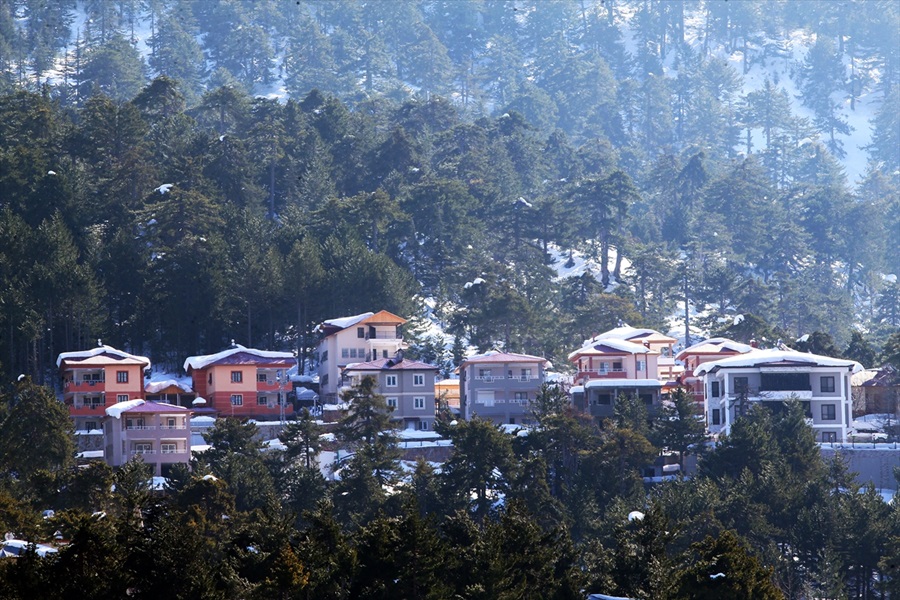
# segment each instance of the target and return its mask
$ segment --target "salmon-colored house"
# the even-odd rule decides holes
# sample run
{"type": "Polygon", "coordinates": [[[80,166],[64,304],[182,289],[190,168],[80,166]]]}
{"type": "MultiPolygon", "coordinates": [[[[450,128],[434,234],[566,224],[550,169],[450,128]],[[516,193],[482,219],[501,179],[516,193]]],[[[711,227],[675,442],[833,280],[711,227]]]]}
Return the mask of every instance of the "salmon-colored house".
{"type": "Polygon", "coordinates": [[[286,372],[297,364],[293,353],[250,349],[237,344],[217,354],[188,357],[182,367],[192,377],[194,394],[207,401],[205,407],[215,409],[220,415],[264,419],[278,418],[281,414],[281,404],[284,403],[284,415],[293,415],[293,406],[287,403],[287,393],[292,387],[286,372]]]}
{"type": "Polygon", "coordinates": [[[100,345],[92,350],[60,353],[56,362],[62,378],[63,399],[75,424],[76,430],[100,429],[101,421],[105,415],[105,409],[117,403],[144,398],[144,370],[150,367],[150,360],[146,357],[133,355],[106,345],[100,345]]]}

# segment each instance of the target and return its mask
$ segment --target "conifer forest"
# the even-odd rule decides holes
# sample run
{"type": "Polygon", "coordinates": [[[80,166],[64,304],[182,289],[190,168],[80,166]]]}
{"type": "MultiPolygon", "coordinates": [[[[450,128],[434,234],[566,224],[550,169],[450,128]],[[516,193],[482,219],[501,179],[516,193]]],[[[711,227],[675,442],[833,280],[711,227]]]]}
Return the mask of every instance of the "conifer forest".
{"type": "Polygon", "coordinates": [[[875,367],[900,360],[900,2],[879,0],[0,0],[0,531],[42,541],[59,534],[70,543],[55,554],[0,561],[0,599],[270,599],[582,599],[593,593],[638,599],[900,599],[900,499],[888,504],[874,488],[858,485],[841,459],[823,460],[799,405],[778,413],[753,409],[719,444],[705,444],[688,402],[676,393],[663,415],[624,400],[602,424],[573,410],[560,387],[543,388],[528,435],[509,435],[485,421],[439,420],[455,451],[443,464],[402,462],[383,396],[361,393],[334,432],[351,454],[335,480],[325,479],[314,461],[323,448],[321,423],[302,413],[281,434],[284,450],[266,450],[253,423],[221,418],[206,436],[211,448],[169,478],[165,490],[148,490],[145,464],[75,468],[71,421],[56,395],[58,354],[103,343],[153,357],[154,364],[176,372],[187,355],[217,352],[231,343],[296,352],[302,369],[314,369],[315,326],[327,319],[383,309],[408,319],[409,355],[452,372],[466,351],[505,350],[544,357],[565,374],[568,353],[594,334],[624,323],[677,334],[683,342],[719,335],[769,348],[781,343],[875,367]],[[698,459],[696,475],[647,487],[640,468],[673,447],[698,459]]]}

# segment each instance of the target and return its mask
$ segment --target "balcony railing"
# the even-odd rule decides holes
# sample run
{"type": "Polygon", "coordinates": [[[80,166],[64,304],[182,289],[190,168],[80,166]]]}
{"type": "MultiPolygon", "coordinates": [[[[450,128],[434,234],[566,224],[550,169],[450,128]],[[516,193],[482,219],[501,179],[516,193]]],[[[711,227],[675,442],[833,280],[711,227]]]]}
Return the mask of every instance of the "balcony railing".
{"type": "Polygon", "coordinates": [[[475,377],[475,380],[480,381],[489,382],[502,381],[506,379],[506,377],[502,375],[495,376],[487,375],[482,376],[480,375],[475,377]]]}
{"type": "Polygon", "coordinates": [[[156,451],[151,449],[137,449],[131,451],[131,455],[152,455],[156,454],[156,451]]]}
{"type": "Polygon", "coordinates": [[[366,340],[373,339],[383,339],[388,340],[401,339],[401,336],[394,332],[390,332],[376,331],[373,336],[368,332],[366,333],[365,338],[366,340]]]}
{"type": "Polygon", "coordinates": [[[536,375],[510,375],[507,379],[526,382],[528,381],[537,380],[540,378],[536,375]]]}
{"type": "Polygon", "coordinates": [[[156,426],[148,425],[126,425],[126,429],[129,430],[154,430],[158,428],[156,426]]]}
{"type": "Polygon", "coordinates": [[[169,430],[183,430],[187,428],[186,425],[179,425],[171,426],[167,425],[163,425],[159,427],[161,428],[159,429],[169,430]]]}

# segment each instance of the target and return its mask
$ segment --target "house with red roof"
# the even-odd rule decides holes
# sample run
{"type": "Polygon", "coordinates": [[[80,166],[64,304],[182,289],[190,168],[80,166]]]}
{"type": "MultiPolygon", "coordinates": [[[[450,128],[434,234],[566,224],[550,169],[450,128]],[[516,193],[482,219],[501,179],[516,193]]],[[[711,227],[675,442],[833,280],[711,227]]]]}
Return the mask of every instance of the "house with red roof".
{"type": "Polygon", "coordinates": [[[150,368],[152,362],[146,357],[134,355],[100,343],[96,348],[83,351],[65,352],[58,355],[57,364],[62,380],[63,399],[75,424],[76,430],[99,430],[106,407],[119,403],[144,398],[144,371],[150,368]]]}
{"type": "Polygon", "coordinates": [[[402,339],[401,326],[406,323],[405,319],[387,311],[383,310],[376,313],[368,312],[353,316],[326,320],[315,328],[320,336],[315,353],[318,361],[319,383],[319,395],[324,403],[337,403],[341,383],[342,369],[349,364],[391,358],[406,347],[402,339]]]}
{"type": "Polygon", "coordinates": [[[192,378],[194,394],[206,401],[205,406],[214,410],[223,416],[254,418],[263,420],[280,418],[283,409],[285,415],[293,415],[293,406],[287,403],[287,394],[292,385],[286,372],[297,364],[293,353],[252,349],[236,344],[230,348],[216,354],[190,357],[185,360],[183,369],[192,378]]]}
{"type": "Polygon", "coordinates": [[[381,358],[371,361],[349,364],[343,368],[343,381],[345,385],[357,385],[363,377],[370,376],[377,380],[377,391],[384,396],[389,407],[393,408],[392,417],[403,429],[433,430],[436,411],[435,379],[439,372],[437,366],[418,361],[405,359],[401,352],[391,358],[381,358]]]}
{"type": "Polygon", "coordinates": [[[189,464],[191,448],[190,410],[184,407],[138,399],[124,402],[106,408],[103,422],[104,444],[104,457],[107,463],[114,467],[120,466],[134,457],[138,457],[153,467],[154,475],[165,477],[173,464],[189,464]]]}
{"type": "Polygon", "coordinates": [[[498,424],[526,423],[530,421],[530,402],[535,400],[545,380],[545,371],[551,364],[543,357],[507,352],[490,351],[486,353],[469,357],[463,360],[459,367],[460,413],[467,420],[475,416],[491,420],[498,424]]]}

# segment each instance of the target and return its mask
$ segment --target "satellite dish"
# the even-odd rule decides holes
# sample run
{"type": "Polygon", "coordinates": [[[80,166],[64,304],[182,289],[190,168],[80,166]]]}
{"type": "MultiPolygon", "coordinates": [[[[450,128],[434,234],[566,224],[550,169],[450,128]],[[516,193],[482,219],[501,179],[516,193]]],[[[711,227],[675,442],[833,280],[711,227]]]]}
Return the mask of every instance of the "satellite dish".
{"type": "Polygon", "coordinates": [[[194,406],[198,406],[207,404],[207,402],[204,398],[200,397],[197,397],[196,399],[192,401],[192,405],[194,406]]]}

